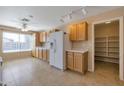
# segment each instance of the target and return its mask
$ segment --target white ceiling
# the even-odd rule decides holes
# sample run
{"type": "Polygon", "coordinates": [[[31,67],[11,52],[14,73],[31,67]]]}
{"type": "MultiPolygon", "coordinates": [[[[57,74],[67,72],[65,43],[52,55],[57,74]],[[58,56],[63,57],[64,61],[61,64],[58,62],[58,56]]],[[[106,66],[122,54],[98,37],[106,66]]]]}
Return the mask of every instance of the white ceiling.
{"type": "MultiPolygon", "coordinates": [[[[29,25],[32,30],[44,30],[49,29],[63,24],[65,23],[60,22],[60,20],[61,16],[65,15],[69,13],[74,10],[76,10],[82,7],[80,6],[48,6],[50,7],[46,6],[12,6],[14,7],[8,6],[10,7],[6,6],[1,6],[0,9],[0,25],[3,25],[15,27],[19,27],[21,26],[19,19],[25,17],[29,16],[27,15],[32,15],[34,16],[30,24],[29,25]]],[[[107,11],[117,8],[119,7],[115,6],[88,6],[86,7],[85,7],[88,12],[86,16],[85,17],[93,16],[94,15],[107,11]]],[[[79,12],[73,16],[71,20],[66,20],[65,24],[66,23],[76,20],[82,19],[84,18],[82,13],[80,12],[79,12]]]]}

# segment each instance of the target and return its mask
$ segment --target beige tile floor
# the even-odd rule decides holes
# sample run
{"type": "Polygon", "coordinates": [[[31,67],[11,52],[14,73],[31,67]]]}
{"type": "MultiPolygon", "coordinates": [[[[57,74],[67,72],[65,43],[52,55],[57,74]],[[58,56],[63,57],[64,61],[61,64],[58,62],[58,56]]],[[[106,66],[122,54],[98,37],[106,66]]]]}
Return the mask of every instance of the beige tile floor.
{"type": "Polygon", "coordinates": [[[124,82],[119,80],[118,75],[118,65],[116,64],[101,62],[96,62],[96,69],[94,73],[90,72],[87,72],[86,75],[82,75],[78,73],[71,71],[68,70],[63,72],[53,67],[52,67],[47,63],[35,58],[27,58],[23,59],[12,61],[5,62],[3,68],[3,81],[7,83],[7,85],[25,86],[35,86],[58,85],[81,85],[85,86],[94,85],[124,85],[124,82]]]}

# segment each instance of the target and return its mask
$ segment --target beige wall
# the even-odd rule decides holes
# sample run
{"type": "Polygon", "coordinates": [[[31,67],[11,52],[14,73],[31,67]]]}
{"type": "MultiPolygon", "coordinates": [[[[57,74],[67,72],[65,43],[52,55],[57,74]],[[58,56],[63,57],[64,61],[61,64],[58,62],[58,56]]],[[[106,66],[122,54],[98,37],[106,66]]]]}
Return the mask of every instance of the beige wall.
{"type": "MultiPolygon", "coordinates": [[[[88,68],[90,72],[92,68],[92,59],[93,61],[92,56],[92,45],[93,47],[92,42],[92,24],[95,22],[104,20],[111,19],[117,17],[124,16],[124,7],[120,7],[122,8],[118,8],[118,9],[107,12],[94,16],[84,19],[76,21],[78,22],[87,21],[88,23],[88,41],[73,42],[72,47],[74,49],[88,49],[89,51],[89,52],[88,58],[89,56],[88,60],[89,58],[88,63],[88,68]]],[[[64,31],[67,31],[67,27],[68,25],[69,24],[58,27],[60,29],[64,31]]],[[[72,22],[75,23],[77,22],[72,22]]]]}
{"type": "Polygon", "coordinates": [[[95,37],[101,37],[114,36],[119,36],[119,21],[115,21],[117,22],[113,22],[108,24],[102,23],[104,24],[99,24],[95,25],[95,37]]]}
{"type": "MultiPolygon", "coordinates": [[[[18,30],[6,27],[1,26],[3,27],[1,27],[0,25],[0,56],[2,56],[5,62],[6,61],[22,58],[29,57],[31,56],[31,51],[19,52],[3,53],[2,50],[2,35],[4,31],[12,32],[21,33],[23,32],[18,31],[18,30]]],[[[23,33],[26,34],[33,34],[31,33],[23,33]]]]}

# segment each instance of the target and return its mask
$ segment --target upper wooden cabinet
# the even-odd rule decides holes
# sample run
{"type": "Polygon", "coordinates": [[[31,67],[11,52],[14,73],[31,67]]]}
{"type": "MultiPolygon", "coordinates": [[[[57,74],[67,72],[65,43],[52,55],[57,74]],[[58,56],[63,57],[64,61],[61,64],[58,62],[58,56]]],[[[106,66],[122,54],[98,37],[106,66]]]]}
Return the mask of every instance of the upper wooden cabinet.
{"type": "Polygon", "coordinates": [[[87,40],[88,34],[87,27],[88,29],[87,24],[88,23],[84,22],[82,23],[77,24],[77,40],[87,40]]]}
{"type": "Polygon", "coordinates": [[[40,34],[41,33],[37,32],[33,34],[35,39],[34,42],[35,46],[33,47],[40,46],[40,34]]]}
{"type": "Polygon", "coordinates": [[[46,42],[47,38],[47,33],[45,32],[40,32],[40,42],[43,43],[41,42],[46,42]]]}
{"type": "Polygon", "coordinates": [[[82,23],[70,25],[69,27],[70,35],[70,40],[73,41],[87,40],[88,34],[87,29],[88,27],[86,22],[82,22],[82,23]]]}
{"type": "Polygon", "coordinates": [[[70,25],[69,27],[70,35],[70,40],[74,41],[77,40],[77,25],[75,23],[74,25],[70,25]]]}

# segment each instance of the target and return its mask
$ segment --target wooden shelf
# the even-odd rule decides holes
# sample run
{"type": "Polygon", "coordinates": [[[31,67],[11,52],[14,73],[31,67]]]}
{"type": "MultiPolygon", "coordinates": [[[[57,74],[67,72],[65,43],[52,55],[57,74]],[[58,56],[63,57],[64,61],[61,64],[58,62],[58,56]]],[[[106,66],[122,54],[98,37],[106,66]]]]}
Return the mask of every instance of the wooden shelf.
{"type": "Polygon", "coordinates": [[[96,58],[95,59],[99,61],[111,62],[116,63],[118,60],[119,62],[119,54],[118,56],[119,50],[119,43],[118,45],[119,41],[119,38],[115,36],[108,36],[106,37],[99,37],[95,38],[95,51],[96,55],[95,56],[96,58]]]}
{"type": "Polygon", "coordinates": [[[106,41],[97,41],[94,43],[106,43],[106,41]]]}
{"type": "Polygon", "coordinates": [[[107,51],[110,53],[119,53],[119,51],[107,51]]]}
{"type": "Polygon", "coordinates": [[[107,48],[105,47],[101,46],[103,47],[99,46],[95,46],[95,48],[107,48]]]}
{"type": "Polygon", "coordinates": [[[120,43],[119,42],[118,40],[110,40],[108,41],[109,43],[111,42],[114,43],[112,42],[116,43],[120,43]]]}
{"type": "Polygon", "coordinates": [[[106,53],[106,51],[94,51],[97,52],[101,52],[106,53]]]}
{"type": "Polygon", "coordinates": [[[119,57],[110,56],[106,56],[100,55],[102,56],[98,55],[95,55],[95,57],[101,57],[112,58],[119,59],[119,57]]]}
{"type": "Polygon", "coordinates": [[[105,62],[109,62],[118,64],[118,62],[108,61],[109,60],[104,60],[94,59],[97,61],[105,62]]]}
{"type": "Polygon", "coordinates": [[[116,46],[108,46],[108,48],[119,48],[119,46],[114,47],[116,46]]]}

